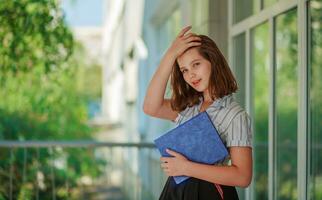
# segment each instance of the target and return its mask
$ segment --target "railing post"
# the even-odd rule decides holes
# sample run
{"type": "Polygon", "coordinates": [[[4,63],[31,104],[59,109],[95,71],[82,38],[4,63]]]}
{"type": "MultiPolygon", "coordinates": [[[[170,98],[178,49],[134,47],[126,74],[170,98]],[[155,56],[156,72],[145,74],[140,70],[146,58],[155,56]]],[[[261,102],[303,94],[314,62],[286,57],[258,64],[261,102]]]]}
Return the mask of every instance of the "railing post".
{"type": "Polygon", "coordinates": [[[55,192],[56,194],[55,187],[55,181],[54,168],[54,164],[53,147],[50,147],[49,150],[51,158],[50,157],[51,163],[50,161],[51,165],[51,172],[52,188],[52,199],[55,200],[56,200],[56,196],[55,192]]]}
{"type": "Polygon", "coordinates": [[[39,162],[40,155],[39,151],[39,147],[37,147],[36,150],[37,157],[36,166],[36,200],[39,200],[39,183],[38,185],[39,179],[38,175],[39,169],[39,165],[40,167],[39,162]]]}
{"type": "Polygon", "coordinates": [[[69,196],[69,183],[68,180],[69,182],[68,175],[68,158],[69,152],[66,150],[68,152],[66,158],[66,196],[68,200],[69,196]]]}
{"type": "Polygon", "coordinates": [[[9,199],[12,200],[13,190],[13,161],[14,160],[13,156],[14,158],[13,153],[13,147],[11,147],[10,150],[10,190],[9,199]]]}
{"type": "Polygon", "coordinates": [[[23,170],[23,185],[26,181],[26,170],[27,156],[27,149],[25,146],[24,151],[24,155],[23,170]]]}

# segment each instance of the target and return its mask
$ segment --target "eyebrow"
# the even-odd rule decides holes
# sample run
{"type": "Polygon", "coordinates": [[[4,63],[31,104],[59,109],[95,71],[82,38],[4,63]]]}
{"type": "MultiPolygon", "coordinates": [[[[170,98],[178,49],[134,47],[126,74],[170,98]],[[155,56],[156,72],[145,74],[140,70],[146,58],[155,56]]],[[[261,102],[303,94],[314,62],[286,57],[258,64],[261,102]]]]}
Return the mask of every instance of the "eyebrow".
{"type": "Polygon", "coordinates": [[[197,59],[196,59],[190,62],[190,65],[194,62],[202,60],[199,58],[197,59]]]}
{"type": "MultiPolygon", "coordinates": [[[[191,61],[189,65],[191,65],[193,63],[197,61],[198,61],[202,60],[199,58],[197,59],[196,59],[192,61],[191,61]]],[[[179,69],[181,70],[181,69],[186,67],[184,66],[180,67],[179,65],[179,69]]]]}

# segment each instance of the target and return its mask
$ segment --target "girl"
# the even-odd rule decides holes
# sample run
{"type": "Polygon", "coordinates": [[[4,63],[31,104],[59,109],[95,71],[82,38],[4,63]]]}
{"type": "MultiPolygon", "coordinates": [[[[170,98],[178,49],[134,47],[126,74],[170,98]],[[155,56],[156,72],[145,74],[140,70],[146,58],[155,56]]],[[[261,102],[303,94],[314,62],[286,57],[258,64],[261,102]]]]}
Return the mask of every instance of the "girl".
{"type": "Polygon", "coordinates": [[[234,186],[246,187],[250,184],[252,177],[252,135],[249,115],[234,101],[232,95],[237,89],[237,83],[224,57],[214,42],[209,37],[202,35],[197,35],[187,32],[191,29],[191,25],[181,30],[181,31],[167,51],[164,56],[148,87],[143,107],[144,112],[151,116],[171,120],[178,125],[201,112],[206,111],[212,120],[229,152],[229,158],[219,164],[213,165],[209,165],[192,162],[179,153],[169,150],[167,151],[172,157],[160,157],[161,167],[169,177],[165,185],[161,194],[160,199],[165,200],[178,200],[235,199],[239,199],[234,186]],[[165,89],[171,74],[172,95],[171,99],[164,99],[165,89]],[[176,186],[172,176],[186,175],[191,178],[176,186]]]}

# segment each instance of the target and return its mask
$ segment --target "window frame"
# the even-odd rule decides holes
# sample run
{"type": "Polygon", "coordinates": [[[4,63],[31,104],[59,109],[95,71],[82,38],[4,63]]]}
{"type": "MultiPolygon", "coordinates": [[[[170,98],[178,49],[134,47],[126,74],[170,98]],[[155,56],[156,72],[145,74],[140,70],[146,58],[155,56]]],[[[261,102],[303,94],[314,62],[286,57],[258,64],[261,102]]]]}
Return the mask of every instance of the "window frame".
{"type": "MultiPolygon", "coordinates": [[[[251,54],[251,40],[249,31],[267,20],[269,24],[270,52],[270,79],[269,86],[270,90],[269,117],[269,156],[268,189],[269,199],[276,199],[275,183],[276,181],[276,152],[275,147],[276,121],[275,98],[275,57],[275,17],[292,9],[297,8],[298,41],[298,113],[298,121],[297,144],[298,148],[297,157],[297,163],[298,177],[297,181],[298,195],[298,199],[309,199],[308,188],[308,176],[310,152],[308,120],[308,109],[309,103],[308,99],[309,95],[308,82],[308,22],[308,4],[309,0],[280,0],[269,7],[263,9],[263,0],[261,0],[260,7],[260,11],[236,23],[233,23],[234,15],[234,9],[233,0],[228,0],[228,30],[229,34],[228,43],[229,60],[230,65],[234,57],[233,39],[240,34],[245,33],[245,52],[246,56],[245,61],[246,71],[245,84],[245,103],[247,112],[252,113],[252,91],[250,58],[251,54]]],[[[252,185],[246,189],[246,199],[253,199],[252,191],[252,185]]],[[[233,65],[232,70],[236,71],[233,65]]]]}

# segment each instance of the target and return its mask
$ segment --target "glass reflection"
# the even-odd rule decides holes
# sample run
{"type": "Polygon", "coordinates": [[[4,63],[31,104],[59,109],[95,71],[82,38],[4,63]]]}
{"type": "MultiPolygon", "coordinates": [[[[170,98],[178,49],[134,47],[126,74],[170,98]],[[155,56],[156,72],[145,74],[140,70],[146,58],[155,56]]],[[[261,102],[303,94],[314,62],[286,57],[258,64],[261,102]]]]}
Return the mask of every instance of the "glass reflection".
{"type": "MultiPolygon", "coordinates": [[[[239,102],[241,106],[245,108],[245,72],[246,74],[245,61],[245,33],[242,33],[233,38],[233,56],[232,63],[234,71],[235,76],[237,80],[238,86],[238,90],[235,96],[237,101],[238,102],[239,102]]],[[[245,190],[241,188],[237,188],[237,190],[240,200],[244,200],[245,196],[245,190]]]]}
{"type": "Polygon", "coordinates": [[[255,199],[259,199],[263,200],[268,199],[268,118],[269,96],[269,39],[268,22],[257,27],[251,32],[252,44],[251,48],[252,50],[252,59],[253,81],[253,87],[254,99],[253,97],[254,117],[253,121],[254,123],[254,183],[253,181],[254,189],[254,195],[255,199]]]}
{"type": "Polygon", "coordinates": [[[286,200],[297,199],[297,110],[298,94],[297,59],[297,39],[298,35],[296,9],[295,9],[277,17],[276,22],[276,84],[276,163],[276,174],[277,172],[275,188],[277,192],[277,199],[286,200]]]}
{"type": "Polygon", "coordinates": [[[322,73],[322,10],[322,0],[316,0],[314,1],[310,1],[309,7],[310,9],[310,15],[311,45],[310,66],[309,71],[310,75],[309,104],[310,120],[309,127],[310,125],[311,143],[310,148],[311,155],[310,160],[310,164],[309,191],[310,199],[322,199],[322,132],[322,85],[321,81],[322,73]]]}
{"type": "Polygon", "coordinates": [[[259,11],[259,4],[258,6],[259,1],[257,0],[242,0],[244,1],[238,0],[233,0],[233,23],[236,23],[243,20],[244,19],[259,11]]]}
{"type": "Polygon", "coordinates": [[[241,106],[245,107],[245,75],[246,71],[245,64],[245,33],[243,33],[233,38],[233,66],[236,79],[237,79],[238,87],[239,88],[236,94],[236,99],[240,104],[241,106]]]}

